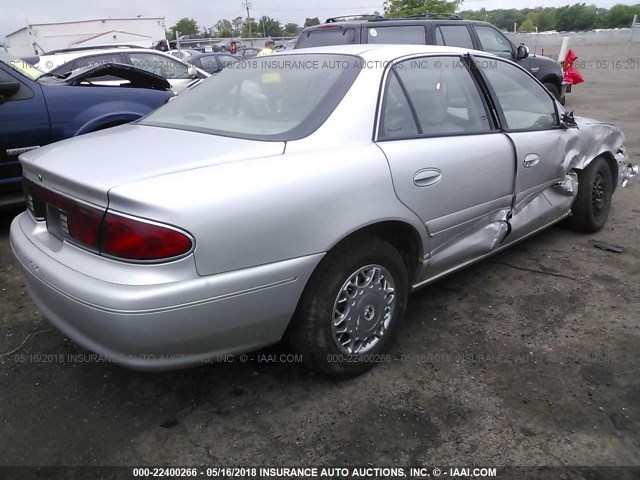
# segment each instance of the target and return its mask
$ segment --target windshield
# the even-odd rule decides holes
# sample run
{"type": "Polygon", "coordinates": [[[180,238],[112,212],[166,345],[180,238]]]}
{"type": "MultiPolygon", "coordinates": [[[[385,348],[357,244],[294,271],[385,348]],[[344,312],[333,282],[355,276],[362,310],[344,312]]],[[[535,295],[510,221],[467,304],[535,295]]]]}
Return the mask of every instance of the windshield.
{"type": "Polygon", "coordinates": [[[36,80],[41,77],[45,73],[43,72],[27,62],[12,55],[4,51],[0,50],[0,62],[6,65],[32,80],[36,80]]]}
{"type": "Polygon", "coordinates": [[[312,133],[328,118],[347,92],[360,71],[359,57],[343,55],[312,54],[302,55],[274,55],[241,61],[231,64],[220,73],[202,82],[198,87],[183,93],[169,103],[141,120],[141,124],[182,129],[246,139],[284,141],[302,138],[312,133]]]}

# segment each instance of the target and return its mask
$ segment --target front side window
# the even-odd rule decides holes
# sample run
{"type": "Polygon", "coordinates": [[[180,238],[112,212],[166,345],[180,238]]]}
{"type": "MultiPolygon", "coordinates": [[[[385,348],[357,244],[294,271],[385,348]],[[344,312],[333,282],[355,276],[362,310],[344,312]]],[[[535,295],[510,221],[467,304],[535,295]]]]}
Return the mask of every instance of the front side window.
{"type": "Polygon", "coordinates": [[[225,68],[229,66],[229,65],[237,62],[239,58],[229,55],[221,55],[220,54],[219,59],[222,64],[224,69],[225,68]]]}
{"type": "Polygon", "coordinates": [[[219,68],[218,62],[215,56],[204,56],[200,58],[200,63],[203,69],[208,72],[214,72],[218,70],[219,68]]]}
{"type": "Polygon", "coordinates": [[[476,24],[475,29],[481,44],[482,50],[487,52],[492,53],[504,58],[511,59],[513,53],[511,44],[501,33],[490,27],[477,25],[476,24]]]}
{"type": "Polygon", "coordinates": [[[472,49],[474,48],[470,33],[468,29],[465,25],[441,25],[436,28],[436,42],[439,44],[448,46],[472,49]]]}
{"type": "Polygon", "coordinates": [[[368,43],[375,44],[416,44],[420,45],[426,43],[425,29],[421,26],[394,26],[390,27],[372,27],[368,28],[368,43]]]}
{"type": "Polygon", "coordinates": [[[341,101],[361,70],[361,58],[345,55],[311,54],[307,55],[276,55],[256,58],[233,63],[216,75],[201,83],[197,88],[183,92],[173,100],[143,119],[142,124],[196,131],[239,138],[286,141],[302,138],[312,133],[325,121],[341,101]]]}
{"type": "Polygon", "coordinates": [[[559,125],[554,101],[544,87],[528,74],[515,65],[507,62],[485,58],[477,58],[476,62],[484,72],[494,90],[507,122],[507,128],[511,130],[543,130],[553,128],[559,125]]]}
{"type": "Polygon", "coordinates": [[[168,57],[154,54],[142,53],[129,53],[132,65],[167,79],[189,79],[188,68],[187,66],[168,57]]]}
{"type": "Polygon", "coordinates": [[[419,134],[428,136],[482,133],[491,131],[491,124],[479,92],[468,70],[458,57],[425,57],[404,61],[395,67],[399,83],[403,86],[413,111],[405,112],[403,117],[399,114],[401,103],[395,99],[401,94],[393,82],[389,82],[386,94],[381,134],[389,138],[394,137],[396,131],[409,132],[410,124],[408,119],[414,111],[417,118],[419,134]],[[390,122],[387,117],[393,118],[390,122]]]}

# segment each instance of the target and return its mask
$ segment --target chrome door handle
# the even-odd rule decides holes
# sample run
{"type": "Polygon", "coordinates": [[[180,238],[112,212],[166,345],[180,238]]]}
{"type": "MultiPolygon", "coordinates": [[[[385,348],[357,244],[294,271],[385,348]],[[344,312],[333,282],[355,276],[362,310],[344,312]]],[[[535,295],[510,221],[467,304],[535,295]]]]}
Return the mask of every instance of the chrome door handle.
{"type": "Polygon", "coordinates": [[[536,154],[528,154],[525,158],[523,164],[525,168],[529,168],[534,166],[538,164],[540,160],[540,157],[536,154]]]}
{"type": "Polygon", "coordinates": [[[442,176],[440,170],[433,168],[425,169],[417,172],[414,177],[414,184],[419,187],[424,187],[436,184],[441,180],[442,176]]]}

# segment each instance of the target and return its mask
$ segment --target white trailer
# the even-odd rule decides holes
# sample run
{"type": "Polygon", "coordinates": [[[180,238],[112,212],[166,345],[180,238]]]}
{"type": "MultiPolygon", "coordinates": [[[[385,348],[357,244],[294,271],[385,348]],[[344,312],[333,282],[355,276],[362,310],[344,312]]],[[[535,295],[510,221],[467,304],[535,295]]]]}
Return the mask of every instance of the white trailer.
{"type": "Polygon", "coordinates": [[[30,24],[8,35],[5,44],[11,54],[20,57],[38,55],[54,50],[66,48],[102,45],[134,45],[142,47],[151,47],[160,40],[165,39],[165,26],[164,17],[138,17],[134,18],[99,19],[52,23],[38,23],[30,24]]]}

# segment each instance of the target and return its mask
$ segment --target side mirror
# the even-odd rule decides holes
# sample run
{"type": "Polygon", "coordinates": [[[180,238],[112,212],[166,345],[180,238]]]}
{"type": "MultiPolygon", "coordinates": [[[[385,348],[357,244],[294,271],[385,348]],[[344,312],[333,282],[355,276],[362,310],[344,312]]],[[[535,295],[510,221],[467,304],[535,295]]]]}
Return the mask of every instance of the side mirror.
{"type": "Polygon", "coordinates": [[[5,99],[14,95],[18,91],[20,87],[20,83],[16,81],[0,81],[0,102],[6,101],[5,99]]]}
{"type": "Polygon", "coordinates": [[[578,128],[577,122],[575,120],[573,111],[569,112],[566,112],[562,114],[561,119],[561,125],[565,128],[578,128]]]}
{"type": "Polygon", "coordinates": [[[516,58],[519,60],[527,58],[529,55],[529,48],[525,45],[519,45],[517,48],[516,58]]]}
{"type": "Polygon", "coordinates": [[[0,95],[5,96],[10,96],[17,92],[20,87],[20,83],[16,81],[0,81],[0,95]]]}
{"type": "Polygon", "coordinates": [[[188,68],[188,77],[192,79],[195,79],[197,76],[197,68],[191,65],[188,68]]]}

